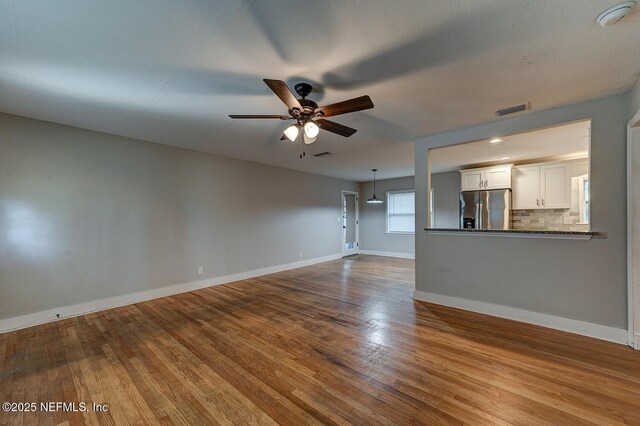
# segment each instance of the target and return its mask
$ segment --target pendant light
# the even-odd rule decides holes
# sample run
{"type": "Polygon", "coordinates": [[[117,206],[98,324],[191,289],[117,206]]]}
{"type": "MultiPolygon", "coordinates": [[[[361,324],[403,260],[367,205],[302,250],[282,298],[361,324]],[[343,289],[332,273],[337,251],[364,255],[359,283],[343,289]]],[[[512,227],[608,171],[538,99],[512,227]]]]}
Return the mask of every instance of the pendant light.
{"type": "Polygon", "coordinates": [[[375,183],[376,185],[375,173],[376,173],[378,169],[372,169],[372,170],[374,177],[374,181],[373,196],[367,200],[367,203],[372,204],[382,204],[383,202],[383,200],[377,197],[375,193],[375,183]]]}

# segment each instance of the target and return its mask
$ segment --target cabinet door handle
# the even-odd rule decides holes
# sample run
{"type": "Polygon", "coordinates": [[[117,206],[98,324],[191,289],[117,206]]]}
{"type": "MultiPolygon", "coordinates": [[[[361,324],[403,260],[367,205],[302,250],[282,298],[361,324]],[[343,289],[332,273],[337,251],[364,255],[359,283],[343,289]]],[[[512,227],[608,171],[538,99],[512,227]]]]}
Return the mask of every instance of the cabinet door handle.
{"type": "Polygon", "coordinates": [[[539,199],[536,199],[536,202],[537,206],[540,206],[540,202],[539,199]]]}
{"type": "Polygon", "coordinates": [[[542,199],[542,206],[544,206],[545,202],[544,204],[544,199],[542,199]]]}

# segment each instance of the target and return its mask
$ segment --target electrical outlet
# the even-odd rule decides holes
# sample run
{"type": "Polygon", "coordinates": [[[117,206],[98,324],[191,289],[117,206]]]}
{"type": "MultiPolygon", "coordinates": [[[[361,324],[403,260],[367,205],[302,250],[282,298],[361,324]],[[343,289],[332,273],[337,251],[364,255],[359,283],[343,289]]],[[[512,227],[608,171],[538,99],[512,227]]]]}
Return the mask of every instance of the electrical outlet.
{"type": "Polygon", "coordinates": [[[568,225],[574,224],[573,223],[573,222],[571,218],[569,218],[565,217],[564,219],[563,217],[563,224],[568,225]]]}
{"type": "Polygon", "coordinates": [[[538,223],[541,224],[545,224],[545,219],[543,218],[539,218],[538,223]]]}
{"type": "Polygon", "coordinates": [[[197,269],[197,275],[200,276],[204,274],[204,268],[201,266],[200,265],[197,269]]]}
{"type": "Polygon", "coordinates": [[[299,250],[298,257],[302,259],[303,257],[303,253],[304,252],[300,251],[299,250]]]}

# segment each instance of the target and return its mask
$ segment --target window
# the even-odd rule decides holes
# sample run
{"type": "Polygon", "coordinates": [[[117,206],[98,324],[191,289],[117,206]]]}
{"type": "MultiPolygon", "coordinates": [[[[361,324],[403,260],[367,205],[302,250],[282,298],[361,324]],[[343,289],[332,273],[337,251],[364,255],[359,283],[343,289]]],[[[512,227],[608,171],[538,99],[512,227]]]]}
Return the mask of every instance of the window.
{"type": "Polygon", "coordinates": [[[590,190],[589,179],[588,175],[579,176],[579,185],[578,189],[579,195],[579,215],[581,224],[588,224],[589,222],[590,208],[589,210],[590,196],[590,190]]]}
{"type": "Polygon", "coordinates": [[[434,188],[432,187],[430,188],[429,207],[429,216],[430,220],[429,227],[434,228],[435,221],[434,216],[434,188]]]}
{"type": "Polygon", "coordinates": [[[387,192],[387,233],[394,233],[415,234],[415,194],[414,190],[404,190],[402,191],[395,191],[387,192]]]}

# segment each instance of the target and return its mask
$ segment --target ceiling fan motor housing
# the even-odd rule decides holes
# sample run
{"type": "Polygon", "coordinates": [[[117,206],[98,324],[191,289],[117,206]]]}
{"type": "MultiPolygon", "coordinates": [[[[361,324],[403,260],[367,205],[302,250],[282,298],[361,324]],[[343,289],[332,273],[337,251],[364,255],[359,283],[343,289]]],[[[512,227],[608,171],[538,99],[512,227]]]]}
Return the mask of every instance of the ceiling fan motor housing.
{"type": "Polygon", "coordinates": [[[307,83],[302,82],[295,85],[294,88],[297,94],[303,98],[303,99],[311,93],[313,89],[311,85],[307,83]]]}

